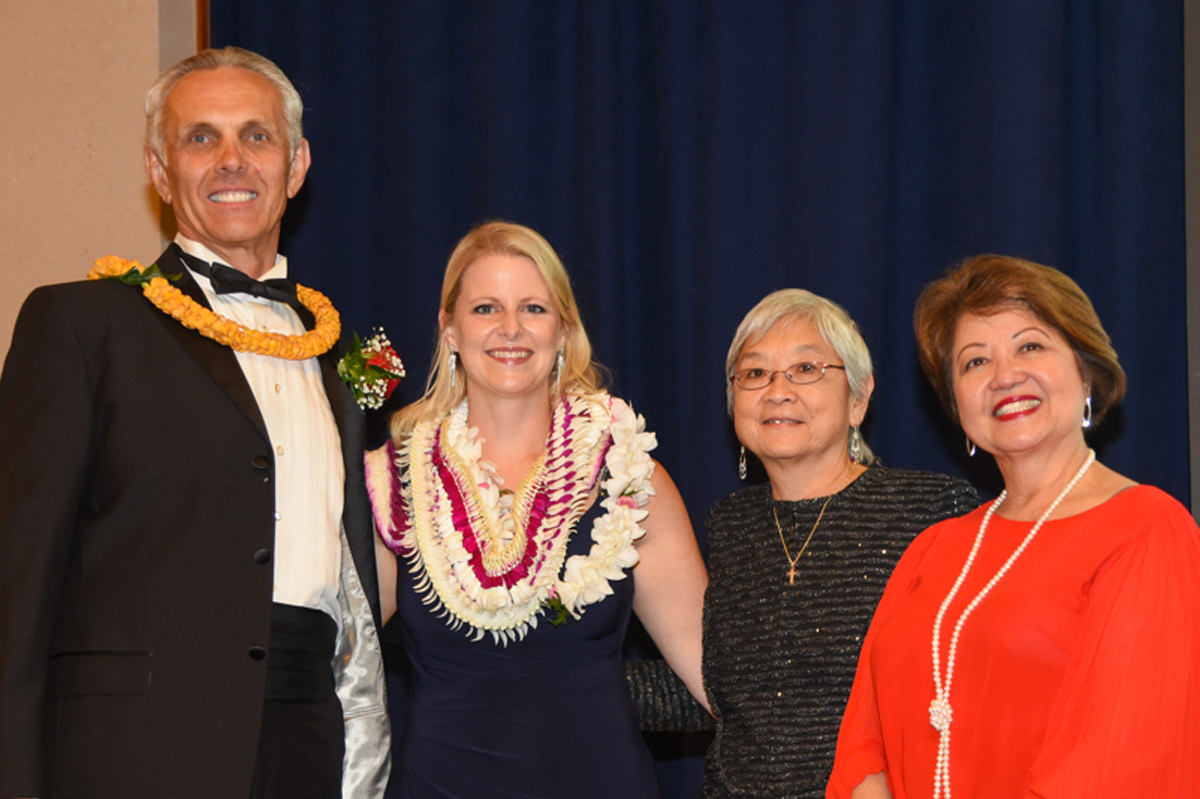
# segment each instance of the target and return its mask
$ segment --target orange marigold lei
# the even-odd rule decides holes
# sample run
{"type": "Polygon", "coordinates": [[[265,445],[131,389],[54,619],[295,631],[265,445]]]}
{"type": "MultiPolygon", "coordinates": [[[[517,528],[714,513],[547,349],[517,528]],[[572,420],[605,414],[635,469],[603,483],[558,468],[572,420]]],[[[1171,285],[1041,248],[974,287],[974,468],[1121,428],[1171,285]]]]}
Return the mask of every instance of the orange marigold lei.
{"type": "MultiPolygon", "coordinates": [[[[290,335],[253,330],[202,306],[173,286],[162,276],[153,276],[141,283],[143,293],[152,304],[184,325],[223,345],[239,351],[292,360],[304,360],[326,353],[339,338],[341,330],[339,314],[325,294],[300,285],[296,286],[298,299],[316,318],[314,329],[300,335],[290,335]]],[[[123,276],[134,268],[140,273],[145,271],[139,262],[109,255],[96,260],[87,279],[98,279],[123,276]]]]}

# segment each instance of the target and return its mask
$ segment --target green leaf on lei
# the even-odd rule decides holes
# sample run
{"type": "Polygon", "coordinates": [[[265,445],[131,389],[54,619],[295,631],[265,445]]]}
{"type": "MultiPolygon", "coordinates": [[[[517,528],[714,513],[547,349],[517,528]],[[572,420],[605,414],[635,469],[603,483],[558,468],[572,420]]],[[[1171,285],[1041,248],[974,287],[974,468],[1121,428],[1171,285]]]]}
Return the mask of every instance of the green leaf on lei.
{"type": "Polygon", "coordinates": [[[547,612],[546,616],[548,621],[554,626],[560,626],[566,624],[569,619],[568,610],[560,599],[556,597],[551,597],[545,601],[544,606],[547,612]]]}
{"type": "Polygon", "coordinates": [[[155,278],[163,278],[171,282],[177,282],[182,274],[165,275],[155,262],[140,272],[136,267],[131,267],[125,274],[109,276],[103,279],[119,282],[128,285],[135,285],[140,286],[148,283],[155,278]]]}

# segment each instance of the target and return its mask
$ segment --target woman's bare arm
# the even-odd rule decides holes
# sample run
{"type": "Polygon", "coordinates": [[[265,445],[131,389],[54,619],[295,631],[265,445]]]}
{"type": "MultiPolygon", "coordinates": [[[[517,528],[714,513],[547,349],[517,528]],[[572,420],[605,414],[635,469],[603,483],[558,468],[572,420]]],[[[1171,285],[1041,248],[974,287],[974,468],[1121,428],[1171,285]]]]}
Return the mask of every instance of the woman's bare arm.
{"type": "Polygon", "coordinates": [[[641,524],[647,532],[637,543],[640,560],[635,569],[636,589],[633,609],[668,663],[684,682],[694,697],[707,709],[711,711],[703,686],[701,667],[703,598],[707,583],[707,575],[686,509],[675,485],[662,465],[657,465],[651,481],[656,493],[647,506],[649,514],[641,524]]]}

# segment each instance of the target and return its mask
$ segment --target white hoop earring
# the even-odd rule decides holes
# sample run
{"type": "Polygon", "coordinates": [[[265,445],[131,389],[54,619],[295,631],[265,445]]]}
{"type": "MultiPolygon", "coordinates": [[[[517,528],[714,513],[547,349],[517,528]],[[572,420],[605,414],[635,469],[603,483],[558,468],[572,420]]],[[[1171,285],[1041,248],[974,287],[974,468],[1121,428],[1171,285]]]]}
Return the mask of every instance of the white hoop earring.
{"type": "Polygon", "coordinates": [[[974,457],[976,453],[977,449],[975,444],[968,436],[966,439],[966,450],[969,457],[974,457]]]}
{"type": "Polygon", "coordinates": [[[1087,429],[1091,427],[1093,422],[1093,416],[1092,397],[1089,395],[1086,399],[1084,412],[1081,424],[1082,428],[1087,429]]]}

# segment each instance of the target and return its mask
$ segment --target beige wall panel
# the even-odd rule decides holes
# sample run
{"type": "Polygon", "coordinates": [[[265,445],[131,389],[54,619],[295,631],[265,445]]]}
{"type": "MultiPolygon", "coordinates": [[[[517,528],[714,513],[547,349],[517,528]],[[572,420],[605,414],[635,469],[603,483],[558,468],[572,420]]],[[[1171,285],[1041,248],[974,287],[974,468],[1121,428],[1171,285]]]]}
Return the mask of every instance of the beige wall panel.
{"type": "Polygon", "coordinates": [[[157,200],[145,174],[142,155],[144,120],[142,104],[146,89],[160,71],[160,59],[170,63],[193,51],[160,54],[160,19],[170,24],[169,49],[195,47],[195,1],[160,0],[139,0],[1,0],[0,9],[0,141],[0,354],[6,354],[19,305],[34,286],[83,278],[96,257],[112,253],[147,262],[157,256],[162,244],[157,200]]]}

